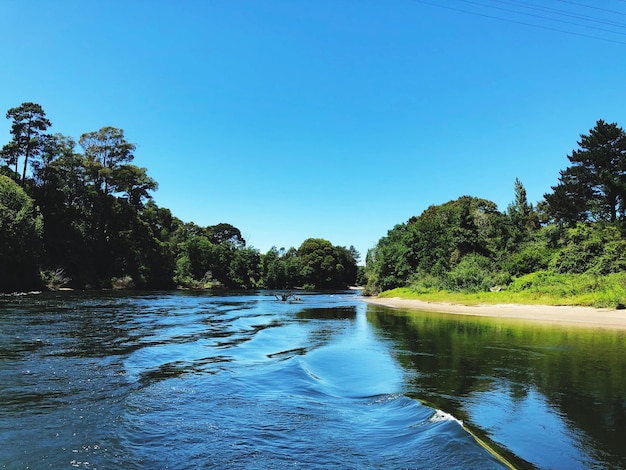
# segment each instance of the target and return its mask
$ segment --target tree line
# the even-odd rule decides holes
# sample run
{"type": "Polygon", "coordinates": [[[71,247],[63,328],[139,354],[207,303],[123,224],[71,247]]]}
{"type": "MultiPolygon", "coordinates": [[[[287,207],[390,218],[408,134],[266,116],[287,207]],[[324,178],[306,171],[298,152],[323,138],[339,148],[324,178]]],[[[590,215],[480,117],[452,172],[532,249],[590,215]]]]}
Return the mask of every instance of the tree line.
{"type": "Polygon", "coordinates": [[[10,140],[0,151],[0,289],[5,292],[46,287],[163,289],[175,287],[245,289],[255,288],[288,289],[299,287],[312,288],[343,288],[356,283],[359,254],[353,247],[334,246],[327,239],[307,238],[299,248],[279,249],[273,248],[264,254],[247,245],[239,229],[227,223],[203,227],[181,221],[166,208],[160,207],[153,201],[152,194],[159,186],[148,174],[147,169],[133,164],[136,146],[127,140],[122,129],[109,126],[82,134],[78,140],[59,133],[50,133],[51,122],[39,104],[26,102],[7,111],[6,118],[11,121],[10,140]]]}
{"type": "Polygon", "coordinates": [[[571,165],[560,172],[557,184],[535,205],[528,203],[525,187],[517,178],[514,184],[514,198],[505,211],[499,211],[495,202],[467,195],[440,205],[430,206],[421,214],[395,226],[367,253],[365,271],[368,292],[373,294],[399,287],[410,287],[416,291],[442,290],[472,292],[486,291],[525,285],[523,281],[552,275],[585,274],[594,278],[626,271],[626,132],[616,124],[599,120],[588,134],[582,134],[577,149],[567,156],[571,165]]]}

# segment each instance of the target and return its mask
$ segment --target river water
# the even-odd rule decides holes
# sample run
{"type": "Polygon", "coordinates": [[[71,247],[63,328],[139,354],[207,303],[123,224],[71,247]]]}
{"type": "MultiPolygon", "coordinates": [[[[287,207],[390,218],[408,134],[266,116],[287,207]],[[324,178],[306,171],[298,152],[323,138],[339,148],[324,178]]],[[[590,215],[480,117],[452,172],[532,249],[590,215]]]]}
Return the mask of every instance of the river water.
{"type": "Polygon", "coordinates": [[[102,469],[269,468],[443,468],[507,468],[505,461],[516,468],[626,468],[626,339],[623,332],[550,326],[391,309],[364,303],[352,292],[302,294],[301,302],[280,302],[268,291],[231,295],[214,295],[192,292],[125,293],[52,293],[0,297],[0,469],[77,468],[102,469]]]}

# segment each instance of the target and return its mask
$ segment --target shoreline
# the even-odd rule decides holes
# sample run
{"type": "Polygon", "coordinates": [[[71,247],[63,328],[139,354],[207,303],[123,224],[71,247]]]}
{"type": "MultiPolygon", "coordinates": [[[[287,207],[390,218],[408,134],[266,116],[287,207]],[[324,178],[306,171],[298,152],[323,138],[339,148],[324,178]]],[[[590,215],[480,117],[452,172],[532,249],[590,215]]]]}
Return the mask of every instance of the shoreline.
{"type": "Polygon", "coordinates": [[[428,302],[415,299],[403,299],[398,297],[388,298],[368,297],[360,296],[361,300],[367,303],[398,309],[404,309],[462,315],[521,320],[544,323],[593,328],[602,328],[618,330],[626,330],[626,310],[609,309],[577,306],[556,306],[517,304],[483,304],[470,306],[466,305],[440,302],[428,302]]]}

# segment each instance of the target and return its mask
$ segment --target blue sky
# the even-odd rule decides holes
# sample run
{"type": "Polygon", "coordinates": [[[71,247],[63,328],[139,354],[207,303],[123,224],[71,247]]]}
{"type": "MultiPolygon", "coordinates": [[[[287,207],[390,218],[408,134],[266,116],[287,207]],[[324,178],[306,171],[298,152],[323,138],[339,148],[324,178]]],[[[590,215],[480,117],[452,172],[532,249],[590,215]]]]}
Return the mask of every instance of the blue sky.
{"type": "MultiPolygon", "coordinates": [[[[626,2],[622,0],[471,0],[252,0],[132,0],[93,1],[0,0],[0,112],[30,100],[42,105],[53,125],[50,130],[75,137],[105,126],[123,127],[128,140],[137,144],[135,164],[146,167],[159,186],[154,200],[183,220],[207,226],[227,221],[240,229],[249,244],[263,252],[273,247],[297,247],[308,237],[319,237],[341,246],[354,245],[364,256],[388,230],[430,206],[468,195],[491,199],[504,211],[513,198],[514,178],[520,178],[534,204],[554,185],[581,133],[588,132],[599,118],[626,126],[626,2]]],[[[0,118],[0,143],[8,143],[10,122],[0,118]]]]}

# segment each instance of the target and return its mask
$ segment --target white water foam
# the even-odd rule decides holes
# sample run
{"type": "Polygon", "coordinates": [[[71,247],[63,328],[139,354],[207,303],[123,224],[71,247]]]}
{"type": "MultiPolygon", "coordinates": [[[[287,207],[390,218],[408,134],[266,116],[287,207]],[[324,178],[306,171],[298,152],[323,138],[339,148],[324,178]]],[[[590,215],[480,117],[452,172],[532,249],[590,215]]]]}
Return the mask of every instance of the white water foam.
{"type": "Polygon", "coordinates": [[[458,423],[459,425],[463,427],[463,421],[458,419],[451,415],[442,411],[437,409],[433,415],[429,418],[429,421],[433,422],[433,423],[445,421],[454,421],[458,423]]]}

